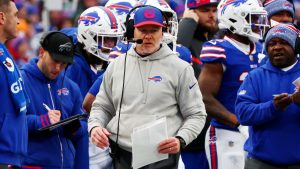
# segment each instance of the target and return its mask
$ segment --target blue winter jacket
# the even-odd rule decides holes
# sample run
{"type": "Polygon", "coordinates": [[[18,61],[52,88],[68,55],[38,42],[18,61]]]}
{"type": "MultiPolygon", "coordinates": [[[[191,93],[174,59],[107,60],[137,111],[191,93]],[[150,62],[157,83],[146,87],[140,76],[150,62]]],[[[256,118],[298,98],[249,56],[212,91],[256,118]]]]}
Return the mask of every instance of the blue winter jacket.
{"type": "MultiPolygon", "coordinates": [[[[60,110],[62,114],[61,120],[71,116],[84,113],[82,107],[82,97],[79,89],[77,85],[67,77],[64,77],[62,72],[56,79],[50,81],[42,73],[37,66],[38,59],[33,59],[22,68],[22,75],[24,79],[25,87],[31,101],[28,107],[27,115],[29,135],[28,154],[24,160],[23,168],[41,167],[43,169],[58,169],[60,168],[69,169],[73,168],[75,155],[80,155],[80,152],[77,152],[73,145],[76,145],[76,141],[81,139],[83,137],[88,137],[87,132],[87,126],[86,121],[82,120],[81,123],[81,127],[74,133],[65,133],[62,127],[47,133],[38,131],[39,128],[50,125],[50,121],[46,109],[43,105],[43,102],[52,109],[60,110]]],[[[85,158],[81,159],[85,161],[85,158]]]]}
{"type": "Polygon", "coordinates": [[[83,97],[88,93],[89,89],[93,84],[94,82],[102,73],[99,74],[99,72],[95,73],[91,68],[86,59],[81,54],[77,53],[75,53],[74,58],[74,63],[68,67],[68,68],[66,71],[66,76],[67,76],[72,80],[79,86],[81,93],[83,97]]]}
{"type": "Polygon", "coordinates": [[[236,103],[235,112],[241,124],[249,126],[249,137],[244,146],[245,150],[249,152],[249,156],[274,164],[285,165],[300,163],[300,136],[298,132],[300,131],[300,106],[293,103],[288,106],[284,112],[282,112],[275,108],[273,100],[273,95],[276,94],[287,93],[291,94],[295,92],[295,86],[291,83],[300,76],[300,63],[298,59],[298,62],[292,69],[285,72],[273,66],[268,62],[262,66],[250,72],[239,89],[236,103]]]}
{"type": "MultiPolygon", "coordinates": [[[[13,99],[11,95],[11,90],[14,86],[9,86],[7,77],[6,73],[6,69],[2,63],[0,63],[0,164],[10,164],[18,166],[22,166],[21,165],[22,156],[26,155],[27,149],[27,142],[28,138],[26,114],[24,113],[20,113],[14,104],[13,99]]],[[[4,57],[4,55],[10,55],[3,49],[4,45],[1,43],[1,48],[0,57],[4,57]]],[[[18,67],[14,64],[15,69],[18,67]]],[[[7,57],[12,58],[10,56],[7,57]]],[[[22,88],[18,87],[22,90],[22,88]]],[[[13,62],[11,58],[12,63],[13,62]]]]}

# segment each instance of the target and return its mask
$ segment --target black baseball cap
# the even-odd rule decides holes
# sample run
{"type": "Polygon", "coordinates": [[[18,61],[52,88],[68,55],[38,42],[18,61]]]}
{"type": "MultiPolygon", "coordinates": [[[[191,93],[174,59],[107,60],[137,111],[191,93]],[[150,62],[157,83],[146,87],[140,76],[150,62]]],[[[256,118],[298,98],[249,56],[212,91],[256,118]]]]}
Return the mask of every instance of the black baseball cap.
{"type": "Polygon", "coordinates": [[[64,62],[67,63],[73,63],[74,51],[74,47],[73,43],[72,38],[68,36],[61,32],[56,31],[54,32],[49,32],[45,34],[44,35],[41,40],[41,44],[43,48],[49,52],[52,58],[58,61],[64,62]]]}

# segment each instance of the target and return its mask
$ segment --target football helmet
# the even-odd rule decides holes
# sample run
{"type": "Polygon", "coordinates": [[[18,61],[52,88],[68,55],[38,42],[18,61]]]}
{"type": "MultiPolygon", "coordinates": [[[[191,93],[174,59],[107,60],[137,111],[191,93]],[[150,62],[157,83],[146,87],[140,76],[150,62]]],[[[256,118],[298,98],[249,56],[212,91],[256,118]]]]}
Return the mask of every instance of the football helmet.
{"type": "Polygon", "coordinates": [[[124,31],[126,31],[126,25],[125,27],[126,17],[127,15],[132,8],[135,7],[135,6],[137,2],[136,0],[109,0],[105,5],[106,8],[108,8],[115,13],[117,17],[120,21],[120,23],[124,31]]]}
{"type": "Polygon", "coordinates": [[[153,6],[161,10],[168,19],[168,26],[165,20],[165,24],[167,25],[167,30],[164,31],[163,40],[163,42],[168,43],[166,44],[173,43],[173,47],[176,46],[177,35],[178,31],[178,23],[177,16],[176,12],[172,10],[168,3],[163,0],[140,0],[139,3],[141,3],[143,5],[148,5],[153,6]]]}
{"type": "Polygon", "coordinates": [[[255,42],[260,39],[262,39],[264,33],[269,26],[267,16],[267,11],[263,7],[260,1],[256,0],[222,0],[217,7],[218,11],[218,15],[219,27],[221,29],[227,29],[233,33],[248,37],[251,41],[255,42]]]}
{"type": "Polygon", "coordinates": [[[87,9],[82,13],[78,19],[78,30],[77,35],[78,41],[84,45],[84,49],[95,56],[103,60],[107,61],[109,52],[112,47],[113,47],[122,39],[124,31],[122,29],[119,21],[110,9],[100,6],[92,7],[87,9]]]}

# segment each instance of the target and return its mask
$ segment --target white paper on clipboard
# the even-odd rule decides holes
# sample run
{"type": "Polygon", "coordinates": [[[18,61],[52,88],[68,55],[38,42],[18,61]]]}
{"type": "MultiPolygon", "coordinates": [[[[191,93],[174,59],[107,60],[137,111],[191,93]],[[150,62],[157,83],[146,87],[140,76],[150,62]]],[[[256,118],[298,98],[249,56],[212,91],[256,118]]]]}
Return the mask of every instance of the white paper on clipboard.
{"type": "Polygon", "coordinates": [[[133,169],[136,169],[147,165],[155,162],[163,160],[168,158],[168,154],[160,154],[158,151],[158,144],[163,140],[168,138],[167,131],[167,125],[166,118],[164,117],[153,122],[137,127],[133,129],[133,133],[131,134],[132,144],[132,165],[133,169]]]}

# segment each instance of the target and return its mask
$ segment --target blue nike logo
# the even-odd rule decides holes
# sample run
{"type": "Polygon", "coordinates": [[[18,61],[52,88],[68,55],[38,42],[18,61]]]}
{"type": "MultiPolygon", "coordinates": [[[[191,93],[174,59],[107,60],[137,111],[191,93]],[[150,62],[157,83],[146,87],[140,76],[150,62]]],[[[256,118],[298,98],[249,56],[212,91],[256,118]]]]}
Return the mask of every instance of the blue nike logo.
{"type": "Polygon", "coordinates": [[[189,89],[192,89],[196,84],[195,82],[193,85],[189,86],[189,89]]]}

